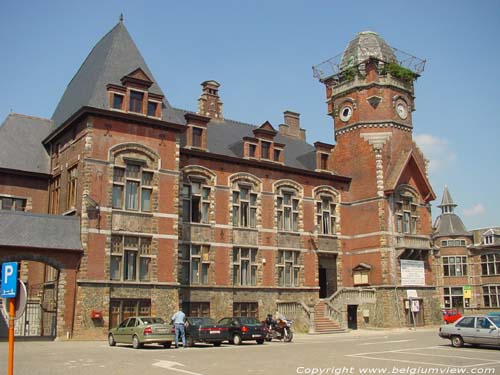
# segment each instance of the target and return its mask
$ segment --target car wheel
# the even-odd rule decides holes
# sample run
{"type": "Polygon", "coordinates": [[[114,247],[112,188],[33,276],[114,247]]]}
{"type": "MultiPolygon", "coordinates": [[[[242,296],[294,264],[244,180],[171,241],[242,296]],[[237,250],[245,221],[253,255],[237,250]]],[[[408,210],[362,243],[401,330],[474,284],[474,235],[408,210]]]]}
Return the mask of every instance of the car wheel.
{"type": "Polygon", "coordinates": [[[453,347],[462,347],[464,343],[464,342],[461,336],[456,335],[451,337],[451,343],[453,347]]]}
{"type": "Polygon", "coordinates": [[[192,347],[196,344],[195,343],[192,337],[190,336],[189,335],[186,339],[186,346],[188,347],[192,347]]]}
{"type": "Polygon", "coordinates": [[[172,343],[173,342],[165,342],[164,344],[163,342],[163,347],[166,349],[170,348],[172,343]]]}
{"type": "Polygon", "coordinates": [[[135,335],[134,334],[132,341],[132,345],[134,349],[138,349],[141,348],[142,345],[141,344],[138,337],[135,335]]]}
{"type": "Polygon", "coordinates": [[[233,337],[232,342],[235,345],[241,345],[242,341],[241,336],[239,334],[235,334],[233,337]]]}
{"type": "Polygon", "coordinates": [[[257,344],[262,345],[264,343],[264,339],[258,339],[256,340],[257,344]]]}
{"type": "Polygon", "coordinates": [[[108,342],[109,346],[115,346],[116,344],[116,342],[112,334],[109,334],[108,337],[108,342]]]}
{"type": "Polygon", "coordinates": [[[213,346],[216,347],[220,347],[222,343],[221,341],[215,341],[217,342],[213,342],[213,346]]]}

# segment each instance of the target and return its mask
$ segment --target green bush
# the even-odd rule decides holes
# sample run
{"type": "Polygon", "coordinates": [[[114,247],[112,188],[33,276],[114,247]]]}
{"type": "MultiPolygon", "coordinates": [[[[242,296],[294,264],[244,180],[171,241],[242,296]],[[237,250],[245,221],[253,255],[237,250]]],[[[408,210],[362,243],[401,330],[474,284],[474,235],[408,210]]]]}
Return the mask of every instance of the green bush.
{"type": "Polygon", "coordinates": [[[395,63],[386,63],[383,69],[383,74],[387,74],[388,73],[394,77],[406,82],[411,82],[416,79],[416,74],[412,71],[411,70],[401,66],[399,64],[395,63]]]}

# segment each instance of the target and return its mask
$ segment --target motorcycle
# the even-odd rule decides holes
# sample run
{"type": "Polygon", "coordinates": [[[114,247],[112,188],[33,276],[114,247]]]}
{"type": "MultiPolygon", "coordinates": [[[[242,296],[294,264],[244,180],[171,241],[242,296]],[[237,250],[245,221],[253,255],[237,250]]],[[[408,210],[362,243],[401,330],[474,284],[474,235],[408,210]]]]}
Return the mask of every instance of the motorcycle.
{"type": "Polygon", "coordinates": [[[276,322],[269,324],[266,323],[266,333],[265,340],[269,342],[274,339],[286,342],[291,342],[293,338],[293,334],[292,325],[293,321],[285,319],[278,319],[276,322]]]}

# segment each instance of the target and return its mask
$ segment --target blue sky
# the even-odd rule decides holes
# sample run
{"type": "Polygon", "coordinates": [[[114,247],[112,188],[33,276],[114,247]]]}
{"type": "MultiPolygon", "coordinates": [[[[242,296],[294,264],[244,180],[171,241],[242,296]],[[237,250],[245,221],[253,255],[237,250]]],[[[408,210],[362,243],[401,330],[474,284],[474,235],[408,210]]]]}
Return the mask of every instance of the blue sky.
{"type": "Polygon", "coordinates": [[[3,1],[0,5],[0,31],[2,86],[0,93],[0,121],[11,111],[30,115],[50,118],[65,88],[96,42],[117,23],[120,13],[124,14],[125,24],[171,104],[180,108],[196,110],[202,80],[214,79],[221,83],[220,93],[225,117],[259,125],[268,120],[276,127],[283,121],[283,110],[301,112],[301,122],[310,143],[317,141],[333,143],[333,120],[326,115],[324,87],[313,78],[310,67],[342,52],[358,31],[375,30],[392,46],[427,60],[426,69],[416,83],[416,111],[413,116],[415,139],[430,161],[430,179],[438,198],[433,207],[434,216],[439,213],[438,204],[446,183],[458,207],[456,211],[469,229],[500,225],[500,205],[498,197],[500,182],[500,104],[498,92],[500,1],[340,1],[143,1],[88,1],[84,2],[56,1],[3,1]]]}

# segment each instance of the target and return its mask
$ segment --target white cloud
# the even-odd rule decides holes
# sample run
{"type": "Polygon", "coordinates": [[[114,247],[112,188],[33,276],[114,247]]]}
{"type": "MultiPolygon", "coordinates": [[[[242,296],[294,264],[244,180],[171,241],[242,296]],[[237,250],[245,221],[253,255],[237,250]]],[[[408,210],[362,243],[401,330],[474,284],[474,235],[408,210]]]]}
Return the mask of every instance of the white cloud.
{"type": "Polygon", "coordinates": [[[468,209],[464,209],[463,212],[464,216],[468,217],[473,216],[478,216],[484,214],[486,211],[485,207],[480,203],[473,205],[472,207],[468,209]]]}
{"type": "Polygon", "coordinates": [[[448,140],[441,138],[439,138],[429,134],[420,134],[413,137],[419,147],[423,152],[425,157],[429,160],[429,173],[436,173],[452,163],[456,160],[456,155],[450,148],[448,140]]]}

